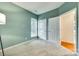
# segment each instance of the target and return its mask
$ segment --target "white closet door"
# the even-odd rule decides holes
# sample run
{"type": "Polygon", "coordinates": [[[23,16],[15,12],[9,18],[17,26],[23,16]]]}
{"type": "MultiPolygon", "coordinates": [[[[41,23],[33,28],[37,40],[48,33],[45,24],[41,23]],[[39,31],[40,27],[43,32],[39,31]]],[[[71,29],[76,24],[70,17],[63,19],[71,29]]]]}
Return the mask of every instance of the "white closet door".
{"type": "Polygon", "coordinates": [[[38,23],[38,34],[39,38],[44,39],[42,40],[46,40],[46,19],[41,19],[43,20],[39,20],[38,23]]]}
{"type": "Polygon", "coordinates": [[[48,21],[48,40],[59,41],[60,37],[60,32],[59,27],[60,29],[59,21],[60,23],[59,17],[53,17],[55,18],[50,18],[48,21]]]}

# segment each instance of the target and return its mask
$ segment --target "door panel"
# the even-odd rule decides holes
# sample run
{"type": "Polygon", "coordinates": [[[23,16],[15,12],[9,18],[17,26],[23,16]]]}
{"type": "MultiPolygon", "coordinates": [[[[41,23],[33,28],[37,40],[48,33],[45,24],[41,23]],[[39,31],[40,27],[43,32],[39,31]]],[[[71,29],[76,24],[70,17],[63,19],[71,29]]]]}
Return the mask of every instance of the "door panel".
{"type": "Polygon", "coordinates": [[[60,28],[59,30],[60,26],[60,23],[59,25],[60,19],[59,17],[53,17],[55,18],[50,18],[48,21],[48,40],[52,41],[50,40],[52,40],[56,42],[58,42],[60,39],[60,28]]]}

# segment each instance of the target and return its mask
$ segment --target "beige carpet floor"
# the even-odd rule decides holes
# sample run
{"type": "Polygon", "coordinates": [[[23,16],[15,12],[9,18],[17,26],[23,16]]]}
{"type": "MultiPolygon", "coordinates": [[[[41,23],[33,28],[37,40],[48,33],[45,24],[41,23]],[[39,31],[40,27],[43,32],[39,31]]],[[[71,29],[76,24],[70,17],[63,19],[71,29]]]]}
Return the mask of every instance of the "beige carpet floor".
{"type": "MultiPolygon", "coordinates": [[[[69,51],[61,47],[59,47],[61,46],[57,44],[57,43],[43,40],[31,40],[26,42],[22,44],[21,44],[8,48],[4,49],[5,55],[8,56],[58,56],[69,55],[74,54],[69,51]]],[[[1,52],[0,50],[0,54],[1,56],[1,52]]]]}

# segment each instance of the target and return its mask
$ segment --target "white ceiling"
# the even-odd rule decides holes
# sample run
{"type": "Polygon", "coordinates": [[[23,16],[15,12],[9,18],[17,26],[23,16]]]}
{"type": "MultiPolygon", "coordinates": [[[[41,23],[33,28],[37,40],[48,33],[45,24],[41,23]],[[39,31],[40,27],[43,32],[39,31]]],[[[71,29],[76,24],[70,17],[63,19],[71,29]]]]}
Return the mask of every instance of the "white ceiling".
{"type": "Polygon", "coordinates": [[[57,8],[61,6],[64,2],[12,2],[15,4],[31,12],[38,15],[49,11],[57,8]]]}

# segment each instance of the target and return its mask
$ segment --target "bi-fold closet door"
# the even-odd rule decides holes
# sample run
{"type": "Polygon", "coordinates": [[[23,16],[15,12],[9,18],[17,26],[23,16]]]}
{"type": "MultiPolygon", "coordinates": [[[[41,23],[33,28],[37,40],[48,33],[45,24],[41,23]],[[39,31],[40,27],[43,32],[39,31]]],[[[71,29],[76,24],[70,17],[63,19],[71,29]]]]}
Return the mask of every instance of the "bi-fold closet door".
{"type": "Polygon", "coordinates": [[[59,16],[57,17],[49,18],[48,21],[48,40],[51,41],[58,42],[60,38],[60,20],[59,16]]]}
{"type": "Polygon", "coordinates": [[[40,39],[47,40],[52,41],[50,40],[57,41],[58,41],[60,36],[59,35],[60,32],[58,31],[60,30],[59,27],[60,23],[59,25],[59,17],[53,17],[55,18],[44,19],[38,20],[38,36],[40,39]]]}

